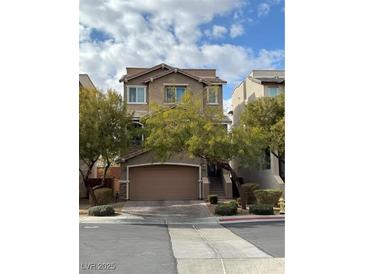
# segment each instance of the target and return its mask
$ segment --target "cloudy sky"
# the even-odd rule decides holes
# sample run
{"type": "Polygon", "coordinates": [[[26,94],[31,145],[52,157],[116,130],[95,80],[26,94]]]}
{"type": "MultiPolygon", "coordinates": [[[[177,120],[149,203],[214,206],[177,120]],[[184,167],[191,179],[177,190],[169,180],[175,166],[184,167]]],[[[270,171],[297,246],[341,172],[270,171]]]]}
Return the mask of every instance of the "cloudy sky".
{"type": "Polygon", "coordinates": [[[224,88],[225,107],[227,111],[230,107],[230,100],[233,89],[253,69],[284,68],[284,0],[136,0],[80,0],[79,39],[79,52],[80,73],[88,73],[96,86],[103,89],[112,88],[121,91],[122,87],[118,80],[125,72],[125,66],[150,67],[163,62],[181,68],[216,68],[218,76],[228,81],[224,88]]]}

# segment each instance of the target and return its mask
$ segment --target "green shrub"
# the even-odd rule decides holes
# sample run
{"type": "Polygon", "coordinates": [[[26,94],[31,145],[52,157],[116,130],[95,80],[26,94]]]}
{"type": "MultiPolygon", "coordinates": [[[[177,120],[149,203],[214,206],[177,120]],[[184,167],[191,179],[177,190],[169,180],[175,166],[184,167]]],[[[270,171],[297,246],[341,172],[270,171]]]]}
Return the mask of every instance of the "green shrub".
{"type": "Polygon", "coordinates": [[[250,204],[256,203],[256,198],[254,194],[254,191],[258,189],[259,187],[260,186],[256,183],[248,182],[250,183],[244,183],[241,187],[243,191],[246,191],[247,199],[247,203],[250,204]]]}
{"type": "Polygon", "coordinates": [[[238,208],[238,202],[236,200],[232,200],[232,201],[227,202],[224,204],[228,204],[234,207],[238,208]]]}
{"type": "MultiPolygon", "coordinates": [[[[94,191],[98,206],[99,205],[104,205],[112,202],[113,200],[113,192],[111,188],[109,188],[103,187],[105,188],[101,188],[97,189],[94,191]]],[[[91,194],[90,196],[89,194],[90,204],[92,201],[91,194]]]]}
{"type": "Polygon", "coordinates": [[[273,206],[269,204],[254,204],[249,206],[249,212],[250,214],[263,215],[274,215],[274,213],[273,206]]]}
{"type": "Polygon", "coordinates": [[[225,203],[221,203],[216,206],[215,210],[215,214],[219,215],[224,216],[236,215],[237,213],[237,205],[234,200],[233,202],[225,203]]]}
{"type": "Polygon", "coordinates": [[[112,216],[116,213],[115,212],[114,208],[110,205],[100,205],[102,206],[98,206],[90,207],[88,213],[89,216],[112,216]]]}
{"type": "Polygon", "coordinates": [[[282,194],[282,191],[277,189],[258,189],[260,190],[255,190],[254,193],[258,203],[261,204],[269,204],[273,206],[275,206],[278,202],[278,201],[282,194]]]}
{"type": "Polygon", "coordinates": [[[208,199],[211,205],[212,204],[217,204],[218,202],[218,195],[210,195],[209,194],[208,199]]]}

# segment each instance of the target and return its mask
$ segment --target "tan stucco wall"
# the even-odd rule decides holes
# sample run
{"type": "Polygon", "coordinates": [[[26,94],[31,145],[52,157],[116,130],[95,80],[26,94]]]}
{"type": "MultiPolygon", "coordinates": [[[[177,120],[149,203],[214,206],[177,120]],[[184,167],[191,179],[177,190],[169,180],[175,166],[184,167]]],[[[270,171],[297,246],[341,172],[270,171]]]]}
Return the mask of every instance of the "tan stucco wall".
{"type": "Polygon", "coordinates": [[[232,104],[233,110],[234,110],[236,106],[237,106],[243,102],[244,102],[244,92],[245,82],[243,81],[235,88],[232,94],[232,104]]]}
{"type": "Polygon", "coordinates": [[[149,84],[149,102],[154,103],[161,105],[164,105],[165,87],[167,85],[181,85],[186,86],[187,90],[191,91],[195,97],[202,99],[204,85],[193,79],[179,73],[173,73],[155,80],[149,84]]]}
{"type": "Polygon", "coordinates": [[[208,177],[202,177],[202,198],[204,199],[208,197],[209,193],[210,189],[209,191],[209,182],[208,177]]]}
{"type": "Polygon", "coordinates": [[[129,80],[125,83],[124,84],[124,97],[126,101],[128,97],[127,94],[127,86],[134,85],[146,86],[146,104],[127,104],[129,112],[138,112],[146,114],[149,110],[149,106],[148,104],[150,100],[149,99],[149,85],[144,83],[145,80],[158,74],[166,70],[160,69],[157,70],[149,73],[148,73],[136,78],[129,80]]]}
{"type": "Polygon", "coordinates": [[[268,87],[275,86],[279,87],[279,92],[285,92],[285,84],[265,84],[265,85],[257,83],[253,81],[249,78],[248,78],[238,86],[234,89],[232,96],[233,118],[233,126],[239,122],[240,116],[245,107],[245,104],[253,101],[258,98],[263,97],[267,94],[266,89],[267,91],[268,87]]]}
{"type": "Polygon", "coordinates": [[[245,82],[246,84],[246,97],[247,102],[250,102],[260,97],[263,97],[264,95],[264,86],[251,80],[252,79],[247,78],[245,82]]]}
{"type": "Polygon", "coordinates": [[[242,81],[239,86],[236,87],[233,92],[232,97],[232,101],[233,117],[232,126],[236,125],[239,122],[240,114],[242,111],[244,107],[245,95],[245,83],[246,82],[242,81]]]}
{"type": "MultiPolygon", "coordinates": [[[[157,163],[162,162],[156,158],[153,154],[152,152],[147,152],[135,157],[128,160],[124,163],[121,164],[122,174],[121,179],[122,177],[122,181],[127,179],[127,166],[130,165],[146,164],[151,163],[157,163]]],[[[196,158],[190,158],[188,155],[181,153],[173,156],[164,162],[169,163],[181,163],[199,165],[201,166],[201,175],[202,177],[207,176],[207,167],[206,162],[204,159],[196,158]]]]}
{"type": "Polygon", "coordinates": [[[243,168],[238,160],[231,160],[232,167],[236,172],[238,176],[243,178],[245,182],[254,182],[259,184],[260,188],[264,189],[269,188],[279,189],[283,191],[285,197],[285,184],[279,175],[278,160],[275,156],[271,155],[271,169],[264,169],[258,170],[243,168]]]}
{"type": "MultiPolygon", "coordinates": [[[[223,112],[223,92],[222,85],[217,85],[219,86],[218,93],[218,105],[207,105],[207,86],[204,84],[191,78],[179,73],[173,73],[157,79],[144,85],[143,81],[146,79],[162,72],[161,68],[159,70],[155,71],[128,81],[128,82],[124,84],[124,98],[127,98],[127,86],[132,85],[139,85],[146,86],[146,104],[127,104],[129,112],[135,112],[139,114],[145,114],[151,111],[151,102],[160,105],[169,105],[164,103],[165,89],[165,85],[181,85],[186,86],[188,90],[192,91],[193,95],[200,99],[203,103],[202,107],[207,106],[210,108],[217,108],[223,112]]],[[[134,115],[137,116],[142,116],[140,115],[134,115]]]]}

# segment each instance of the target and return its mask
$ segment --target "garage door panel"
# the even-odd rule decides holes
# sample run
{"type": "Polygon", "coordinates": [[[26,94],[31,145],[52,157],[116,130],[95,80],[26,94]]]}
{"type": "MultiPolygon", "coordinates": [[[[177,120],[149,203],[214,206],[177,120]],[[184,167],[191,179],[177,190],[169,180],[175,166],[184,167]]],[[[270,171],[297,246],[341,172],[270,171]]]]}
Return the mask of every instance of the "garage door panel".
{"type": "Polygon", "coordinates": [[[198,199],[198,189],[199,171],[198,167],[171,165],[158,165],[154,166],[143,166],[130,168],[130,200],[185,200],[198,199]]]}

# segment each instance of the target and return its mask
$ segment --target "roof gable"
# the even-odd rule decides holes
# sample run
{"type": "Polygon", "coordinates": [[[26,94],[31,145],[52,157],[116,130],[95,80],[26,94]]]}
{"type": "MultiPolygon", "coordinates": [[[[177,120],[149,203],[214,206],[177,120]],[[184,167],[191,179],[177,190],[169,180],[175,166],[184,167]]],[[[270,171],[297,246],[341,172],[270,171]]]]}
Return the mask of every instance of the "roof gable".
{"type": "Polygon", "coordinates": [[[147,78],[144,82],[145,83],[152,82],[152,81],[163,77],[173,73],[178,73],[184,75],[197,81],[201,83],[209,84],[209,82],[200,77],[198,77],[180,69],[176,68],[175,68],[163,72],[154,76],[154,77],[147,78]]]}
{"type": "Polygon", "coordinates": [[[127,81],[141,76],[159,69],[165,69],[169,70],[174,68],[166,64],[162,63],[160,64],[155,66],[148,69],[146,69],[142,71],[137,72],[129,75],[127,74],[122,77],[119,81],[120,82],[127,82],[127,81]]]}

